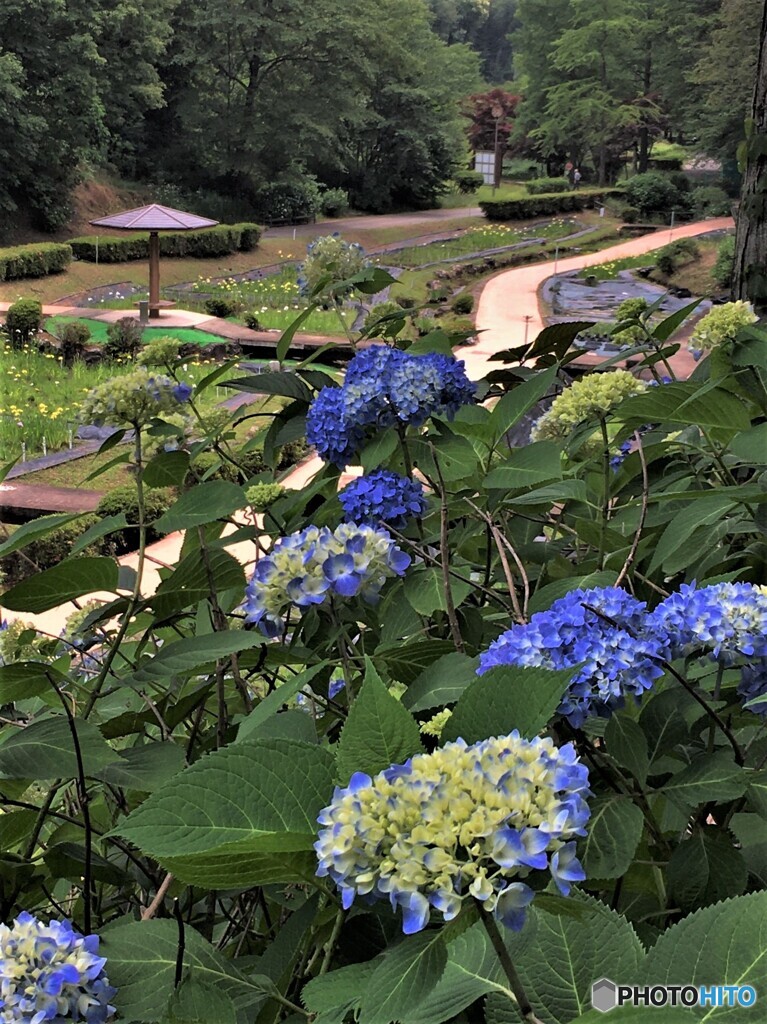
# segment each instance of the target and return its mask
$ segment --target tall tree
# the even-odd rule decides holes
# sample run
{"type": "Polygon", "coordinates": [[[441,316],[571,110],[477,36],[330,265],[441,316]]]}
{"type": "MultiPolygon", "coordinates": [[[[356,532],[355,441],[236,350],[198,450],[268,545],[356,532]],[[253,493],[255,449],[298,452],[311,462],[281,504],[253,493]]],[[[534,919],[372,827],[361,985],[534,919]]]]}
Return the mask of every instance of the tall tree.
{"type": "Polygon", "coordinates": [[[732,160],[743,137],[744,123],[749,113],[753,94],[759,43],[759,29],[763,5],[761,0],[722,0],[721,8],[713,22],[710,36],[689,76],[698,100],[695,106],[695,128],[702,151],[709,155],[732,160]]]}
{"type": "Polygon", "coordinates": [[[752,300],[762,311],[767,309],[767,0],[763,1],[760,27],[755,86],[750,121],[742,155],[745,159],[745,170],[737,222],[733,284],[733,293],[736,298],[752,300]]]}

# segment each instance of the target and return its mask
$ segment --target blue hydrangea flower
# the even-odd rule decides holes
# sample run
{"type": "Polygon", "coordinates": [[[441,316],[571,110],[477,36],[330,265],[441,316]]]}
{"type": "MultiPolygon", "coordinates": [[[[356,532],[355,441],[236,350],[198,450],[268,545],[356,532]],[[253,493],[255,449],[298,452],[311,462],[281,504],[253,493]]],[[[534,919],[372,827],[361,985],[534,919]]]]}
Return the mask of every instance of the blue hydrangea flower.
{"type": "Polygon", "coordinates": [[[737,692],[746,702],[765,695],[765,700],[748,709],[757,714],[767,714],[767,588],[745,583],[722,583],[700,588],[694,583],[682,587],[663,601],[650,616],[649,626],[665,639],[666,654],[669,658],[705,656],[725,667],[741,664],[741,680],[737,692]]]}
{"type": "Polygon", "coordinates": [[[722,583],[700,588],[694,583],[682,586],[657,606],[649,617],[648,624],[652,631],[665,638],[668,656],[674,658],[696,655],[707,655],[727,666],[735,664],[740,658],[759,658],[767,656],[767,595],[763,589],[747,583],[722,583]]]}
{"type": "Polygon", "coordinates": [[[180,404],[188,401],[192,393],[193,389],[188,383],[179,383],[173,389],[173,396],[180,404]]]}
{"type": "Polygon", "coordinates": [[[584,664],[571,682],[557,710],[576,728],[592,715],[608,716],[623,704],[626,694],[639,697],[664,673],[658,662],[663,652],[663,646],[645,626],[645,605],[621,589],[611,588],[576,589],[555,602],[548,611],[535,613],[529,623],[516,625],[501,635],[480,658],[479,675],[499,665],[541,666],[553,669],[562,669],[584,664]],[[597,609],[605,619],[590,609],[597,609]]]}
{"type": "Polygon", "coordinates": [[[360,523],[374,523],[382,520],[396,528],[404,527],[410,518],[422,518],[427,506],[423,488],[420,482],[384,469],[378,469],[364,476],[357,478],[340,492],[339,499],[348,520],[360,523]]]}
{"type": "Polygon", "coordinates": [[[26,912],[19,915],[11,927],[0,923],[0,1021],[4,1024],[42,1024],[46,1022],[83,1021],[89,1024],[102,1024],[116,1012],[110,1002],[117,990],[110,986],[104,970],[107,961],[98,955],[99,939],[96,935],[83,936],[76,932],[69,921],[50,921],[47,925],[26,912]]]}
{"type": "Polygon", "coordinates": [[[424,929],[433,910],[448,921],[457,916],[465,899],[475,899],[509,928],[520,929],[535,892],[524,880],[548,871],[563,894],[585,875],[575,856],[574,837],[584,835],[588,814],[588,772],[570,743],[558,750],[550,739],[523,740],[515,730],[510,736],[493,738],[468,746],[462,739],[384,770],[374,778],[360,772],[353,775],[347,787],[336,789],[331,804],[319,814],[320,833],[316,845],[319,877],[330,877],[340,891],[343,906],[348,909],[358,895],[366,901],[385,900],[402,912],[402,930],[408,935],[424,929]]]}
{"type": "Polygon", "coordinates": [[[411,560],[409,555],[399,549],[387,532],[364,525],[343,523],[333,531],[312,526],[277,541],[267,557],[260,559],[246,590],[245,612],[247,621],[256,624],[268,636],[277,636],[285,626],[285,616],[291,605],[300,609],[314,605],[322,605],[331,594],[342,598],[359,597],[374,604],[387,578],[403,575],[411,560]]]}
{"type": "Polygon", "coordinates": [[[307,416],[307,438],[322,457],[341,466],[348,464],[366,440],[382,429],[394,426],[422,426],[431,415],[454,416],[459,407],[474,400],[475,386],[466,376],[464,365],[453,357],[436,353],[414,356],[387,345],[375,344],[359,352],[349,364],[343,386],[322,389],[313,402],[307,416]]]}

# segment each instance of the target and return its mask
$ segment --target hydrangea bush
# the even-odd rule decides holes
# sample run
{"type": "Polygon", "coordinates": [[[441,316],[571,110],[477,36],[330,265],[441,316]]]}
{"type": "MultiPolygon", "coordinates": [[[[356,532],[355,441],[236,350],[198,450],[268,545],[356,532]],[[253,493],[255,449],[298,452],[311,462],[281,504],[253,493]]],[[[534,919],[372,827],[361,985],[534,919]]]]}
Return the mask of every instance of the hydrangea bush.
{"type": "MultiPolygon", "coordinates": [[[[277,342],[279,368],[233,382],[243,393],[271,395],[218,417],[206,407],[215,373],[189,393],[176,377],[176,352],[163,342],[143,367],[87,397],[88,416],[130,433],[132,443],[114,452],[136,479],[135,512],[103,518],[63,562],[5,590],[0,647],[0,1021],[120,1020],[159,1023],[498,1024],[502,1021],[589,1023],[591,983],[603,977],[646,985],[753,985],[760,998],[732,1018],[758,1022],[767,979],[758,933],[767,915],[764,852],[767,745],[767,584],[764,518],[766,365],[757,327],[711,349],[689,381],[674,379],[674,321],[655,322],[631,372],[602,365],[574,380],[567,354],[572,325],[558,325],[524,350],[502,352],[477,381],[438,330],[410,345],[394,323],[385,343],[363,340],[345,366],[322,365],[322,355],[285,367],[291,335],[277,342]],[[139,551],[121,561],[91,554],[93,541],[128,529],[139,535],[139,551]],[[282,474],[279,451],[307,433],[314,460],[282,474]],[[153,513],[152,488],[173,489],[171,508],[153,513]],[[148,527],[167,538],[161,550],[147,545],[148,527]]],[[[322,270],[330,291],[308,301],[327,305],[335,285],[353,300],[397,286],[381,268],[334,267],[335,253],[322,270]]],[[[62,522],[56,517],[20,526],[1,545],[17,558],[62,522]]]]}

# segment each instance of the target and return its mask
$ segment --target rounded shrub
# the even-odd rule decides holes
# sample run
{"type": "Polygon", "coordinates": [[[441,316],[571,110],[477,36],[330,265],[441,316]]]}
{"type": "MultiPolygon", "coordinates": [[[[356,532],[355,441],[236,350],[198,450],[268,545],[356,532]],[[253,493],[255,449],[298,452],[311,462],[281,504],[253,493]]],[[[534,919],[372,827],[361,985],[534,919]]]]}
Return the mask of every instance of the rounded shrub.
{"type": "Polygon", "coordinates": [[[668,177],[658,173],[649,172],[642,174],[638,174],[627,182],[625,192],[629,204],[637,209],[642,216],[668,214],[682,203],[682,198],[678,189],[668,177]]]}
{"type": "Polygon", "coordinates": [[[735,239],[734,235],[727,235],[722,240],[718,248],[716,260],[712,271],[712,275],[716,283],[720,288],[725,289],[731,287],[734,269],[735,245],[735,239]]]}
{"type": "Polygon", "coordinates": [[[128,360],[133,361],[142,347],[143,329],[138,319],[126,316],[109,325],[107,332],[108,339],[103,349],[104,357],[109,361],[128,360]]]}
{"type": "MultiPolygon", "coordinates": [[[[129,526],[112,534],[102,542],[102,549],[107,553],[118,555],[136,549],[139,543],[139,511],[137,487],[130,485],[115,488],[101,499],[96,510],[97,516],[104,518],[124,513],[129,526]]],[[[144,493],[145,519],[147,526],[147,544],[160,539],[161,535],[153,529],[153,524],[170,508],[174,501],[173,493],[169,489],[161,488],[145,488],[144,493]]]]}
{"type": "Polygon", "coordinates": [[[713,185],[706,185],[695,189],[691,194],[692,208],[696,216],[704,217],[709,216],[713,217],[726,216],[730,214],[732,207],[732,201],[723,188],[713,185]]]}
{"type": "Polygon", "coordinates": [[[528,194],[533,195],[557,194],[568,191],[571,187],[569,181],[563,177],[543,177],[527,182],[526,187],[528,194]]]}
{"type": "Polygon", "coordinates": [[[383,318],[397,315],[401,318],[403,310],[399,303],[390,300],[379,303],[372,307],[366,315],[364,321],[364,331],[369,332],[378,326],[377,333],[385,333],[399,329],[402,325],[402,319],[388,321],[384,323],[379,323],[383,318]]]}
{"type": "Polygon", "coordinates": [[[342,216],[349,210],[349,196],[347,190],[340,188],[331,188],[323,191],[320,198],[321,208],[321,213],[328,218],[334,218],[342,216]]]}
{"type": "Polygon", "coordinates": [[[65,324],[59,328],[58,337],[60,344],[60,353],[64,366],[72,367],[77,360],[82,358],[85,348],[91,337],[90,327],[84,321],[74,321],[65,324]]]}
{"type": "Polygon", "coordinates": [[[5,328],[12,348],[19,349],[28,343],[33,335],[40,329],[42,321],[42,305],[37,299],[19,299],[9,307],[6,316],[5,328]]]}
{"type": "Polygon", "coordinates": [[[470,293],[466,292],[459,295],[454,298],[451,304],[451,310],[455,313],[461,315],[466,315],[472,313],[474,306],[474,296],[470,293]]]}
{"type": "Polygon", "coordinates": [[[273,182],[260,189],[256,197],[256,207],[260,218],[268,223],[284,222],[291,223],[301,221],[314,220],[321,207],[321,194],[317,184],[312,178],[304,178],[295,181],[273,182]]]}
{"type": "Polygon", "coordinates": [[[219,297],[213,297],[206,300],[204,304],[205,311],[213,317],[224,319],[235,314],[237,307],[236,303],[230,300],[219,297]]]}
{"type": "Polygon", "coordinates": [[[249,311],[244,314],[244,322],[247,328],[255,331],[259,331],[263,329],[258,316],[254,311],[249,311]]]}
{"type": "Polygon", "coordinates": [[[484,183],[484,175],[480,172],[469,170],[465,170],[454,174],[453,179],[456,189],[461,195],[470,195],[475,194],[484,183]]]}

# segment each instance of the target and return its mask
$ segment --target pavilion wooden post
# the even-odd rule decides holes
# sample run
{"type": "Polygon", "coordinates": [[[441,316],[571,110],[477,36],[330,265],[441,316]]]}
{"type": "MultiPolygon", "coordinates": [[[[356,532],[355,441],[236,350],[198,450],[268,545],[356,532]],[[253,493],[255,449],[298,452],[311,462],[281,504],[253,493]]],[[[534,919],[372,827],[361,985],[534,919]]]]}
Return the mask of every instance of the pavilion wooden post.
{"type": "Polygon", "coordinates": [[[151,231],[149,237],[149,314],[150,318],[159,318],[160,314],[160,305],[159,263],[160,253],[159,235],[157,231],[151,231]]]}

